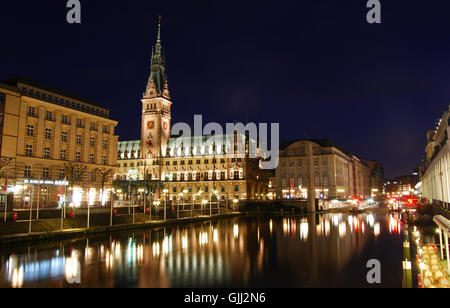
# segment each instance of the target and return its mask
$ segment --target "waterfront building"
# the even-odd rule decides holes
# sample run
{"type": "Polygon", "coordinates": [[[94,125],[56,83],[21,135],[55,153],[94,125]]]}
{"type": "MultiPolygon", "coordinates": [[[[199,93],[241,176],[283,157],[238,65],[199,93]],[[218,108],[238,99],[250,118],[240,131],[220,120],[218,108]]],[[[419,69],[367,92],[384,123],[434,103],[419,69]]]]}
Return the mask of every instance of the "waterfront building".
{"type": "Polygon", "coordinates": [[[385,186],[384,169],[382,165],[378,162],[376,161],[368,161],[367,164],[369,168],[370,175],[369,182],[370,180],[369,186],[371,190],[372,197],[374,197],[385,194],[385,186]]]}
{"type": "Polygon", "coordinates": [[[416,186],[419,181],[418,173],[415,172],[409,175],[399,176],[393,179],[386,182],[386,193],[390,196],[407,196],[414,195],[416,191],[416,186]]]}
{"type": "Polygon", "coordinates": [[[427,144],[425,150],[425,155],[422,160],[420,168],[420,173],[422,185],[422,197],[426,198],[428,201],[448,205],[450,202],[450,186],[449,182],[450,174],[450,148],[448,140],[449,138],[449,120],[450,105],[449,109],[445,111],[442,117],[438,121],[436,128],[427,132],[427,144]]]}
{"type": "Polygon", "coordinates": [[[265,199],[267,195],[268,174],[260,168],[260,156],[252,158],[250,154],[252,150],[257,151],[258,143],[245,134],[236,133],[227,135],[181,137],[171,136],[172,116],[172,102],[166,70],[166,60],[162,51],[161,36],[161,25],[159,24],[156,44],[151,57],[150,76],[141,101],[141,111],[142,111],[140,140],[122,141],[118,143],[118,167],[115,177],[115,181],[159,181],[163,183],[164,189],[160,189],[157,198],[165,198],[169,200],[197,201],[215,199],[224,200],[265,199]],[[240,151],[235,146],[238,141],[245,145],[245,151],[240,151]]]}
{"type": "Polygon", "coordinates": [[[370,195],[370,173],[368,165],[362,160],[350,153],[344,151],[331,141],[327,139],[315,139],[311,140],[302,140],[290,142],[285,142],[280,145],[280,162],[276,170],[276,181],[275,185],[277,198],[286,199],[308,199],[308,191],[313,191],[316,198],[324,199],[357,197],[364,198],[370,195]]]}
{"type": "Polygon", "coordinates": [[[32,203],[41,207],[58,207],[67,195],[72,196],[66,200],[76,206],[84,206],[88,200],[91,205],[106,201],[106,190],[100,191],[109,183],[101,183],[98,177],[99,173],[113,173],[117,163],[117,147],[118,137],[113,132],[118,123],[110,118],[109,110],[86,98],[25,78],[8,79],[0,83],[0,145],[1,159],[9,162],[7,181],[4,173],[1,186],[5,187],[4,182],[16,208],[27,207],[32,203]]]}

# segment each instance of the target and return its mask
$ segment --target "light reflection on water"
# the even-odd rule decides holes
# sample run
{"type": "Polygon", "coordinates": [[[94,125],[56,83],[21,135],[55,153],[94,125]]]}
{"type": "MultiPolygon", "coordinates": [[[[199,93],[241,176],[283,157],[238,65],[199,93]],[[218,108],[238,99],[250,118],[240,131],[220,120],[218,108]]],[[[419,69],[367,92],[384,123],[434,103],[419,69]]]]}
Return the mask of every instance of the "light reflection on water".
{"type": "MultiPolygon", "coordinates": [[[[358,215],[326,214],[291,218],[241,217],[213,222],[201,223],[157,230],[119,233],[105,236],[33,246],[0,249],[1,259],[0,287],[226,287],[327,287],[364,286],[366,262],[372,258],[381,258],[387,249],[392,257],[384,263],[384,271],[393,275],[398,265],[401,276],[401,223],[399,217],[390,215],[362,214],[358,215]]],[[[400,286],[402,281],[388,280],[391,286],[400,286]]]]}

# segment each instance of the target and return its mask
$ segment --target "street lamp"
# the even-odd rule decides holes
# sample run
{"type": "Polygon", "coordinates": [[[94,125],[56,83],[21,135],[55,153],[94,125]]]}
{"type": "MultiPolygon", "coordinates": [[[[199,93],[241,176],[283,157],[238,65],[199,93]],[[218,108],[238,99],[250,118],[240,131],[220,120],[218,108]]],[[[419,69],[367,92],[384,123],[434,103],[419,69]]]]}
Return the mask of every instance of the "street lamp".
{"type": "Polygon", "coordinates": [[[167,196],[166,196],[169,191],[170,190],[165,189],[163,190],[164,196],[164,222],[166,219],[166,210],[167,196]]]}

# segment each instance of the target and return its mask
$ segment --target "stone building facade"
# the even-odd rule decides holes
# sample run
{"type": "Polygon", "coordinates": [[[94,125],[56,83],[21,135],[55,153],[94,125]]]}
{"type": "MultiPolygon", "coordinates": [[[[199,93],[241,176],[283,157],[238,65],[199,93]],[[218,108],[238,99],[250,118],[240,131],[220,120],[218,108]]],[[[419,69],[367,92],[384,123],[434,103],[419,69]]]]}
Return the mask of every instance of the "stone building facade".
{"type": "Polygon", "coordinates": [[[430,202],[435,202],[447,205],[450,203],[450,156],[449,133],[450,111],[450,107],[448,108],[438,122],[436,129],[428,131],[427,136],[427,145],[425,149],[425,155],[422,160],[420,168],[420,175],[422,183],[422,196],[430,202]]]}
{"type": "Polygon", "coordinates": [[[117,164],[117,147],[118,137],[114,133],[117,122],[109,118],[109,110],[88,99],[24,78],[4,80],[0,85],[0,143],[1,159],[11,159],[11,167],[8,173],[7,190],[13,196],[15,208],[28,207],[32,202],[34,207],[39,203],[40,207],[55,207],[61,204],[63,186],[70,186],[75,200],[71,199],[67,202],[76,202],[75,206],[80,206],[88,200],[91,204],[106,200],[104,196],[100,197],[100,185],[95,174],[95,170],[114,170],[117,164]],[[67,164],[78,167],[73,169],[75,179],[69,181],[67,164]]]}
{"type": "Polygon", "coordinates": [[[291,142],[286,142],[280,145],[280,162],[276,170],[275,183],[277,199],[307,199],[308,191],[314,191],[315,197],[324,199],[339,198],[348,198],[357,197],[364,198],[370,195],[370,177],[369,169],[366,163],[354,155],[343,151],[339,147],[329,140],[325,139],[317,139],[313,140],[303,140],[291,142]]]}
{"type": "MultiPolygon", "coordinates": [[[[213,198],[222,200],[235,199],[263,199],[267,197],[268,187],[268,174],[260,168],[260,159],[250,157],[249,148],[257,148],[257,142],[242,134],[199,137],[171,137],[172,115],[172,103],[166,71],[166,60],[162,51],[161,36],[161,28],[158,24],[157,41],[151,59],[150,76],[142,99],[141,140],[121,141],[118,145],[118,168],[115,176],[115,180],[128,181],[137,181],[145,179],[163,182],[166,198],[173,200],[181,199],[188,201],[213,198]],[[245,152],[241,153],[233,147],[238,139],[246,146],[245,152]]],[[[161,197],[161,190],[157,196],[161,197]]]]}

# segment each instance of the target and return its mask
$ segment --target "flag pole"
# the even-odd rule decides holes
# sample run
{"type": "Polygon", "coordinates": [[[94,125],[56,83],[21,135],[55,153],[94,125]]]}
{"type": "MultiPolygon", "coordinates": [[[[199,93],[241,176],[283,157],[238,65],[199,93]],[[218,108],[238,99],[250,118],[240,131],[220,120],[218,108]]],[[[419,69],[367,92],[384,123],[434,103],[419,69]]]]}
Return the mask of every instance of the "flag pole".
{"type": "Polygon", "coordinates": [[[4,219],[5,224],[7,220],[7,186],[8,178],[6,175],[5,184],[4,190],[5,194],[5,204],[4,219]]]}
{"type": "Polygon", "coordinates": [[[37,201],[37,213],[36,220],[39,220],[39,214],[40,198],[40,179],[37,186],[38,190],[37,201]]]}

